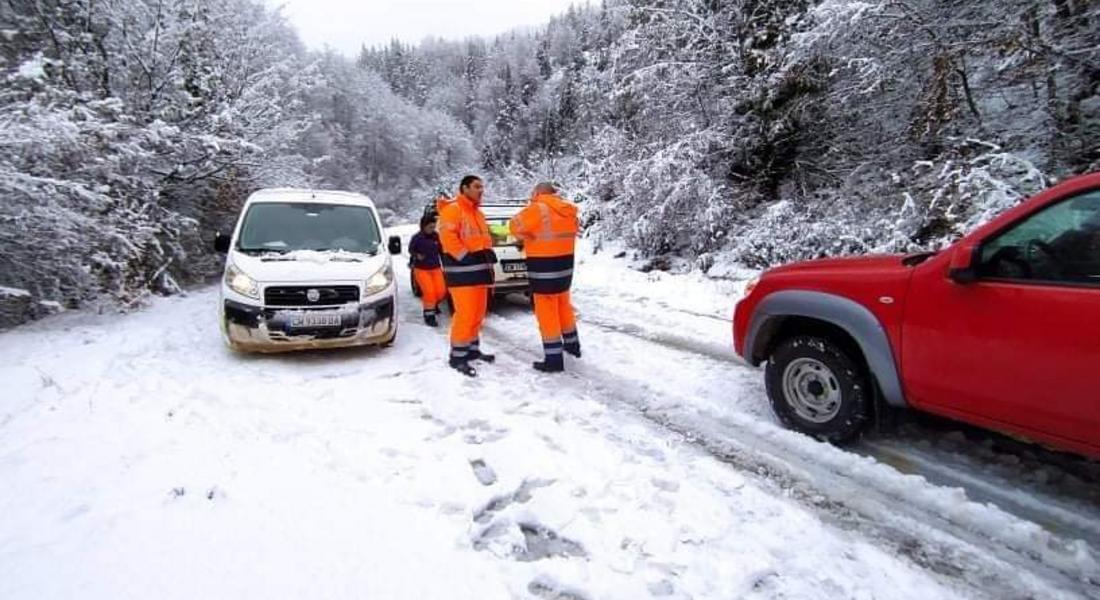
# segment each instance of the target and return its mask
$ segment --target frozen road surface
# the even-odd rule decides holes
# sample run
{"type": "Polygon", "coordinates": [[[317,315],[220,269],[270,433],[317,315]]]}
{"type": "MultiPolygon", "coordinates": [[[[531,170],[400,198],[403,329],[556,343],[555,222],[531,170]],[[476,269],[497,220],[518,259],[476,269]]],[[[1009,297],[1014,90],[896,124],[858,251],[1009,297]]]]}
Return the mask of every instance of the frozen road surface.
{"type": "MultiPolygon", "coordinates": [[[[619,261],[585,248],[575,292],[586,356],[561,377],[536,374],[530,367],[539,346],[533,317],[522,305],[504,305],[490,319],[482,343],[499,358],[470,380],[446,368],[446,330],[427,329],[399,271],[401,328],[395,347],[268,356],[237,355],[225,349],[216,325],[216,289],[155,301],[146,309],[129,315],[63,315],[0,335],[0,599],[50,598],[472,598],[799,598],[1100,598],[1100,576],[1091,539],[1097,510],[1087,491],[1047,502],[1040,487],[1013,497],[1042,514],[1054,503],[1071,531],[1054,529],[989,500],[899,469],[863,452],[834,448],[777,427],[768,407],[759,372],[736,363],[729,354],[729,312],[741,283],[630,271],[619,261]]],[[[935,463],[935,443],[921,456],[935,463]]]]}

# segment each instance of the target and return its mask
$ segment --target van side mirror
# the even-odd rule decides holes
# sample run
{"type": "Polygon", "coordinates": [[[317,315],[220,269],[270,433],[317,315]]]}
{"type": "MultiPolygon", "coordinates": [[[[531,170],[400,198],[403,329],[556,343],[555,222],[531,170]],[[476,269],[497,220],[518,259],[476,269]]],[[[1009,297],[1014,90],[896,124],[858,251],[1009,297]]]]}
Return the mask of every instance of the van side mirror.
{"type": "Polygon", "coordinates": [[[218,232],[215,237],[214,246],[215,251],[222,254],[228,254],[230,247],[231,239],[230,235],[218,232]]]}
{"type": "Polygon", "coordinates": [[[978,278],[977,262],[976,258],[979,247],[973,243],[964,243],[955,247],[952,251],[951,261],[948,273],[948,278],[957,284],[964,285],[974,283],[978,278]]]}
{"type": "Polygon", "coordinates": [[[400,236],[391,236],[388,241],[388,249],[391,255],[400,255],[402,252],[402,242],[400,236]]]}

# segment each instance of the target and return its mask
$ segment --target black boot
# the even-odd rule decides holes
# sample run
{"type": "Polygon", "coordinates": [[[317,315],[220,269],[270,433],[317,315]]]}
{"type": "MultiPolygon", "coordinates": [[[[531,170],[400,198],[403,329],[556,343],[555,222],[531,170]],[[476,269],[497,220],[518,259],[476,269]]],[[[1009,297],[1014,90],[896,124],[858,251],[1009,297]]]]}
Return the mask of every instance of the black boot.
{"type": "Polygon", "coordinates": [[[582,354],[578,334],[574,331],[563,335],[564,346],[564,351],[577,358],[581,358],[582,354]]]}
{"type": "Polygon", "coordinates": [[[424,321],[427,326],[435,328],[439,325],[437,317],[435,312],[424,312],[424,321]]]}
{"type": "Polygon", "coordinates": [[[469,360],[472,361],[479,360],[488,363],[494,363],[497,357],[493,354],[483,353],[480,349],[478,340],[472,344],[469,356],[469,360]]]}
{"type": "Polygon", "coordinates": [[[535,370],[545,373],[558,373],[564,371],[564,364],[563,355],[559,353],[560,354],[552,354],[545,356],[544,360],[539,362],[534,362],[532,365],[535,370]]]}
{"type": "Polygon", "coordinates": [[[470,360],[479,360],[483,362],[490,363],[494,363],[497,357],[493,354],[484,353],[479,350],[476,350],[471,352],[470,360]]]}
{"type": "Polygon", "coordinates": [[[451,358],[449,361],[449,366],[459,372],[468,377],[476,377],[478,372],[470,365],[468,359],[461,359],[451,358]]]}

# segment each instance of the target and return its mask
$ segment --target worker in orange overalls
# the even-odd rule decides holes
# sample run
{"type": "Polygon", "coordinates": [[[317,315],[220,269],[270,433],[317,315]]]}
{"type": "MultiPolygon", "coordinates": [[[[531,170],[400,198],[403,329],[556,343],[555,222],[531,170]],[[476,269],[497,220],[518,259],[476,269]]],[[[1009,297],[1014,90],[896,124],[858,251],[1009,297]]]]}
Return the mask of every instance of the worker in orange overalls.
{"type": "Polygon", "coordinates": [[[414,235],[409,242],[409,251],[413,273],[421,293],[424,321],[430,327],[438,327],[439,306],[448,295],[441,267],[441,250],[440,239],[436,229],[436,219],[425,215],[420,222],[420,232],[414,235]]]}
{"type": "Polygon", "coordinates": [[[534,189],[530,203],[510,221],[510,232],[524,243],[530,288],[543,345],[544,360],[532,364],[536,370],[549,373],[564,371],[564,351],[578,358],[581,354],[575,314],[571,304],[570,291],[574,266],[575,241],[579,230],[576,206],[560,197],[555,186],[549,183],[540,183],[534,189]]]}
{"type": "Polygon", "coordinates": [[[444,278],[452,299],[454,312],[452,316],[450,366],[467,376],[476,376],[476,372],[469,362],[477,360],[492,363],[496,356],[480,351],[480,331],[487,309],[489,293],[494,282],[494,265],[497,261],[487,223],[480,207],[485,185],[479,177],[471,175],[462,178],[459,195],[442,209],[439,218],[439,232],[443,251],[442,260],[444,278]]]}

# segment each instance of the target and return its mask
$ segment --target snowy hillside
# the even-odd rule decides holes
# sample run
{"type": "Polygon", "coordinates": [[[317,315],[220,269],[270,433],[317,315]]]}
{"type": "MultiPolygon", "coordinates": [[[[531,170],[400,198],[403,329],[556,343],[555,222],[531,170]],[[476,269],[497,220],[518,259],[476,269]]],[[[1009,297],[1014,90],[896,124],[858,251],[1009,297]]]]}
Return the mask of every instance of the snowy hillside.
{"type": "Polygon", "coordinates": [[[44,315],[42,300],[74,308],[102,302],[139,305],[147,293],[170,293],[217,273],[219,262],[208,245],[216,230],[227,230],[247,194],[260,187],[291,186],[349,190],[369,194],[390,215],[414,216],[439,188],[453,193],[461,175],[484,174],[491,198],[523,197],[537,180],[558,180],[571,198],[585,198],[587,234],[598,240],[623,241],[648,256],[682,258],[701,271],[741,264],[758,268],[799,258],[939,246],[1056,180],[1100,167],[1100,4],[1083,0],[987,0],[956,3],[916,0],[906,2],[733,0],[728,2],[603,0],[571,9],[542,26],[487,39],[395,41],[351,57],[307,51],[283,14],[256,0],[209,0],[171,10],[145,0],[10,0],[0,18],[0,284],[28,291],[32,303],[0,301],[0,327],[44,315]]]}

